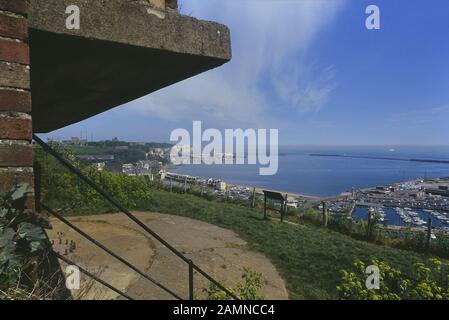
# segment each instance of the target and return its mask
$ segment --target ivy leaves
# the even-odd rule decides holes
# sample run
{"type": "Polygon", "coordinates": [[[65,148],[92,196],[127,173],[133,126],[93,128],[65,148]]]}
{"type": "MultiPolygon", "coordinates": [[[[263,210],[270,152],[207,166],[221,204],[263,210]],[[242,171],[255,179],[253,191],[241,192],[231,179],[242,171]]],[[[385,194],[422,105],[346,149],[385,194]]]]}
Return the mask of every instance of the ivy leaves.
{"type": "Polygon", "coordinates": [[[6,286],[17,281],[21,271],[29,267],[30,265],[46,247],[46,242],[47,238],[43,228],[46,226],[46,222],[41,219],[34,214],[26,211],[26,203],[28,195],[33,191],[27,183],[20,183],[8,192],[0,194],[0,286],[6,286]]]}

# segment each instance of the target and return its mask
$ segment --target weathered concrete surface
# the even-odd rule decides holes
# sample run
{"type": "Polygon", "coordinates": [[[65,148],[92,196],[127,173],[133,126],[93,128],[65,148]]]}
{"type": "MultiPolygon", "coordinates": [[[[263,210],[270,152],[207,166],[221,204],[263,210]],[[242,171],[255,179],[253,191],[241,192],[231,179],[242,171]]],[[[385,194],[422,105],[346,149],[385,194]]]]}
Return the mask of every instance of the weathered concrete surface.
{"type": "Polygon", "coordinates": [[[30,10],[29,14],[31,61],[32,68],[31,83],[33,98],[33,125],[35,132],[47,132],[82,120],[170,85],[221,65],[231,59],[230,31],[227,27],[216,23],[203,21],[180,15],[174,10],[162,11],[156,14],[148,1],[126,0],[30,0],[30,10]],[[77,5],[80,9],[81,16],[80,30],[70,30],[66,28],[66,7],[70,5],[77,5]]]}
{"type": "MultiPolygon", "coordinates": [[[[242,281],[243,268],[248,267],[262,273],[264,284],[261,294],[268,299],[288,299],[288,294],[283,280],[271,262],[262,254],[249,250],[246,243],[233,232],[204,222],[182,217],[156,213],[136,212],[136,216],[147,225],[215,278],[227,286],[233,286],[242,281]]],[[[145,232],[123,214],[112,214],[69,218],[73,223],[114,251],[137,266],[184,298],[188,298],[188,270],[187,265],[160,243],[146,236],[145,232]]],[[[68,253],[69,258],[94,273],[100,274],[102,279],[106,280],[136,299],[149,300],[172,299],[172,297],[119,262],[108,256],[57,221],[52,221],[53,229],[49,231],[49,237],[55,241],[55,249],[63,253],[69,246],[65,244],[67,239],[69,244],[71,240],[76,241],[76,248],[73,253],[68,253]],[[63,240],[59,245],[59,237],[63,240]],[[62,232],[62,236],[57,233],[62,232]]],[[[107,299],[120,298],[116,294],[96,283],[88,290],[82,290],[82,299],[107,299]]],[[[209,286],[209,282],[203,277],[195,272],[195,293],[198,298],[204,298],[203,290],[209,286]]],[[[83,284],[90,284],[83,276],[83,284]]]]}

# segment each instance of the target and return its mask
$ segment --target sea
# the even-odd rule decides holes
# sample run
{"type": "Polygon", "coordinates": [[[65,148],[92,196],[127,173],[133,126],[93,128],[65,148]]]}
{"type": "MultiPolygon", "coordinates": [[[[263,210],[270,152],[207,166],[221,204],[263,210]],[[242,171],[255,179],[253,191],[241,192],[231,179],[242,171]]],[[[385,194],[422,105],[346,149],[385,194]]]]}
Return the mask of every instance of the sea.
{"type": "Polygon", "coordinates": [[[418,146],[414,147],[388,146],[327,147],[293,146],[284,146],[279,148],[279,161],[277,174],[270,176],[259,176],[259,165],[183,165],[170,168],[169,171],[205,178],[221,179],[231,184],[269,189],[299,194],[324,197],[337,195],[355,188],[359,189],[422,178],[449,177],[449,163],[421,162],[392,159],[416,159],[449,161],[449,146],[437,147],[418,146]],[[343,155],[346,157],[316,156],[312,154],[333,155],[343,155]],[[372,159],[377,158],[390,158],[388,159],[372,159]]]}

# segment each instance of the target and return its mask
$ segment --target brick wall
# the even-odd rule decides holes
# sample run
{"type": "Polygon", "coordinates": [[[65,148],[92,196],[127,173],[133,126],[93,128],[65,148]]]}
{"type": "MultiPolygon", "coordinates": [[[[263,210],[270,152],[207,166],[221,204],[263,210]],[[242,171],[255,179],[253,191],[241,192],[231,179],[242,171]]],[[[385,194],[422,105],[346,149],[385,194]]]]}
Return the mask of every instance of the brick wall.
{"type": "MultiPolygon", "coordinates": [[[[31,141],[32,137],[30,78],[28,35],[27,12],[27,0],[0,0],[0,191],[8,191],[15,182],[24,181],[33,185],[33,171],[32,166],[33,162],[31,141]]],[[[30,205],[34,202],[30,201],[30,205]]]]}

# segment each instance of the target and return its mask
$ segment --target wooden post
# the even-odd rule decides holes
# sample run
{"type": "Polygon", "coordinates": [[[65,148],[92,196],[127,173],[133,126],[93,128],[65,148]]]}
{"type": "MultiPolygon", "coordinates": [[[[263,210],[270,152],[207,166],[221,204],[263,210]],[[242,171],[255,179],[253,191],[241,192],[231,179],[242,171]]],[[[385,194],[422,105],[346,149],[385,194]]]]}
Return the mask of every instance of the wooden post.
{"type": "Polygon", "coordinates": [[[173,182],[171,178],[170,180],[170,193],[172,193],[173,189],[173,182]]]}
{"type": "Polygon", "coordinates": [[[251,207],[253,208],[255,207],[255,203],[256,189],[257,188],[253,187],[252,198],[251,207]]]}
{"type": "Polygon", "coordinates": [[[267,197],[264,193],[264,219],[267,219],[267,197]]]}
{"type": "Polygon", "coordinates": [[[430,251],[431,246],[431,242],[432,226],[432,221],[430,217],[428,219],[427,235],[426,244],[426,250],[429,251],[430,251]]]}
{"type": "Polygon", "coordinates": [[[282,210],[281,213],[281,222],[283,222],[284,218],[285,215],[286,217],[287,211],[287,200],[288,196],[289,195],[285,194],[283,204],[283,211],[282,208],[280,209],[282,210]]]}
{"type": "Polygon", "coordinates": [[[280,213],[281,222],[283,222],[285,210],[285,200],[283,200],[281,204],[281,208],[280,213]]]}
{"type": "Polygon", "coordinates": [[[372,221],[372,212],[370,211],[369,210],[368,217],[367,234],[367,238],[370,238],[371,237],[372,221]]]}
{"type": "Polygon", "coordinates": [[[322,202],[322,219],[323,225],[326,229],[328,225],[328,211],[327,204],[326,202],[322,202]]]}
{"type": "Polygon", "coordinates": [[[184,193],[186,193],[187,189],[187,175],[184,180],[184,193]]]}

